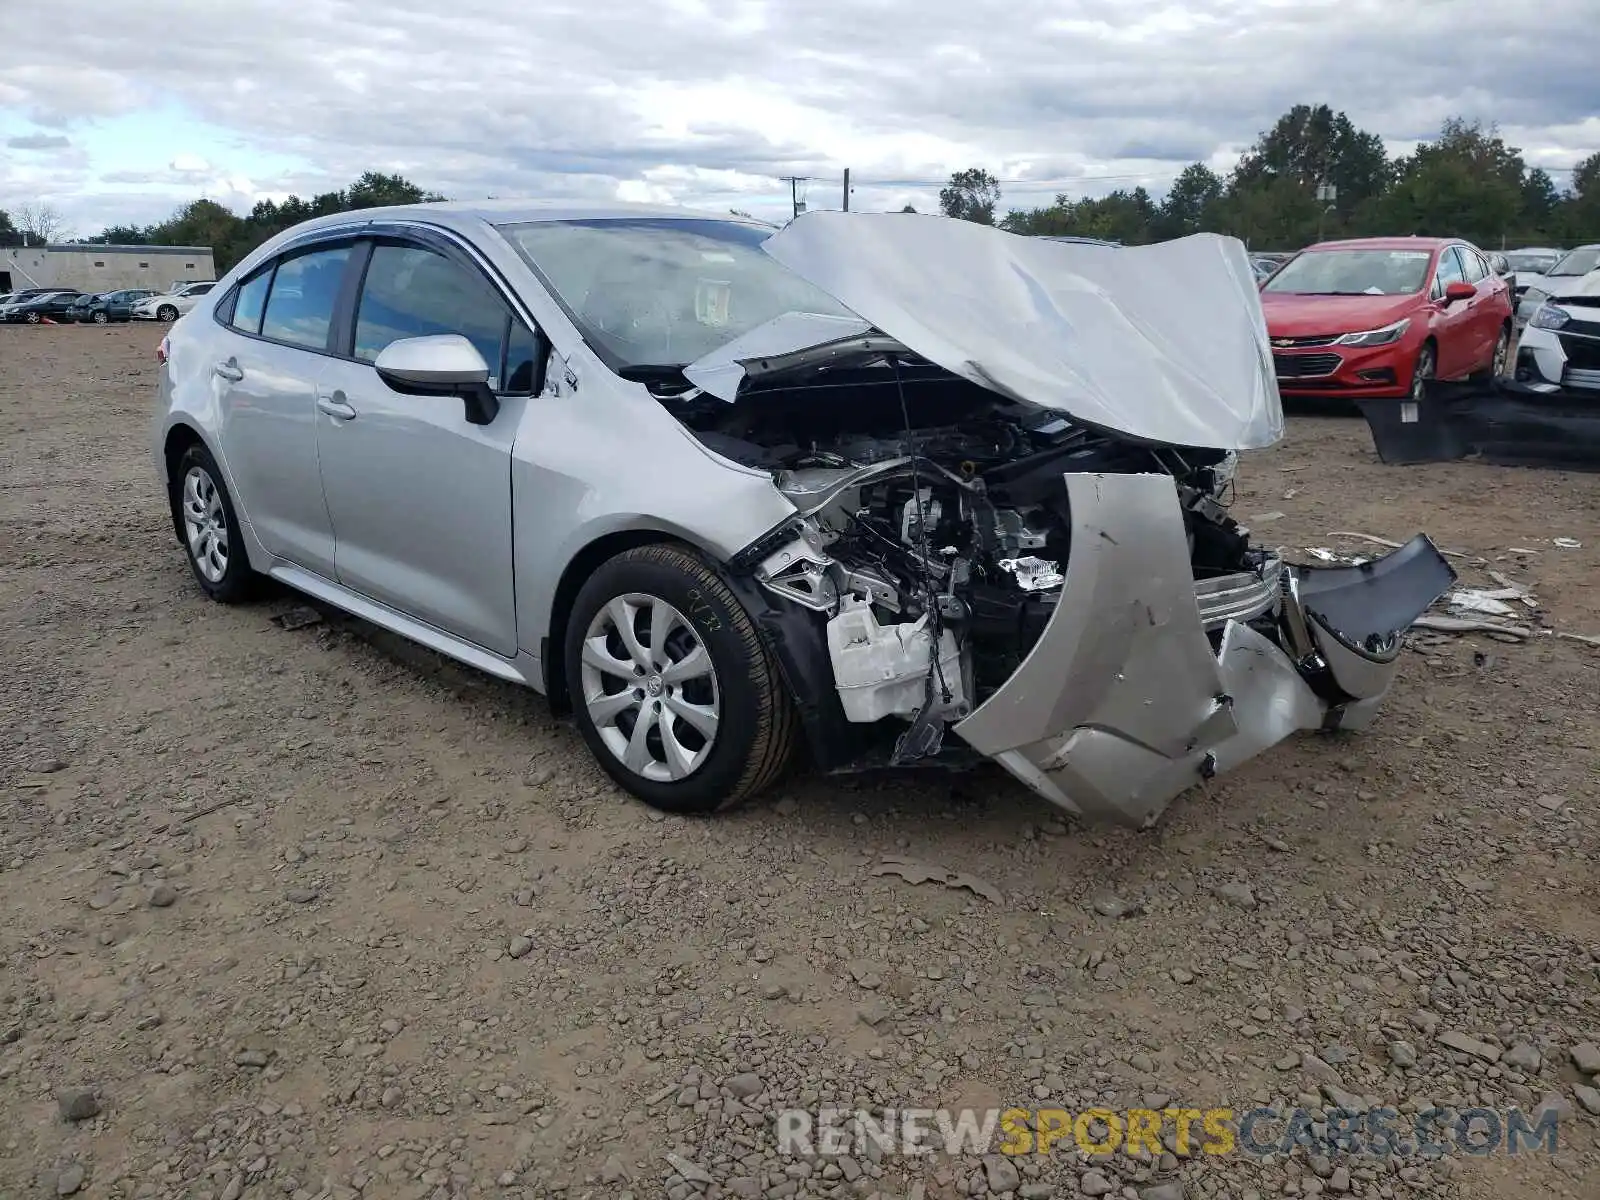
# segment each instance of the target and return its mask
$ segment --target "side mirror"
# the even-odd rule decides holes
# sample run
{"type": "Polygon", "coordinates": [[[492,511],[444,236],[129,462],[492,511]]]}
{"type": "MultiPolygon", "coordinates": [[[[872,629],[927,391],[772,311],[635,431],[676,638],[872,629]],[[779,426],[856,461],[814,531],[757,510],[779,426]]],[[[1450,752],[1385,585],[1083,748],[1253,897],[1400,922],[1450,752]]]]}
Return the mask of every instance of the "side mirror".
{"type": "Polygon", "coordinates": [[[1448,284],[1445,289],[1444,298],[1446,304],[1450,304],[1455,302],[1473,300],[1476,296],[1476,289],[1473,284],[1463,281],[1456,281],[1448,284]]]}
{"type": "Polygon", "coordinates": [[[488,385],[489,369],[476,347],[459,333],[402,339],[391,343],[377,357],[373,366],[382,380],[394,391],[411,395],[459,397],[464,401],[468,423],[484,426],[493,420],[498,411],[498,400],[488,385]]]}

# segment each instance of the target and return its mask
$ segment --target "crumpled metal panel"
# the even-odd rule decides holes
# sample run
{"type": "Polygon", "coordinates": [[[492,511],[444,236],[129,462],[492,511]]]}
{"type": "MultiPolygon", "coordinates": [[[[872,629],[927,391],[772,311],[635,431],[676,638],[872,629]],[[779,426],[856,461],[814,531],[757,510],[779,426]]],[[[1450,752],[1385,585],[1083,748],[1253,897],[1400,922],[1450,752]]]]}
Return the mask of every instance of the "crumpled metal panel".
{"type": "Polygon", "coordinates": [[[1163,474],[1065,474],[1072,520],[1071,550],[1060,600],[1043,636],[1010,679],[954,731],[982,753],[996,755],[1083,727],[1112,729],[1121,737],[1172,759],[1235,732],[1218,664],[1202,628],[1180,507],[1173,478],[1163,474]]]}
{"type": "Polygon", "coordinates": [[[1204,233],[1152,246],[1109,249],[1020,236],[970,222],[917,214],[875,214],[817,211],[803,214],[763,244],[765,251],[908,349],[945,369],[1001,394],[1066,413],[1079,421],[1137,438],[1175,445],[1241,449],[1267,446],[1282,438],[1283,418],[1262,309],[1244,246],[1235,239],[1204,233]]]}
{"type": "Polygon", "coordinates": [[[1234,734],[1175,758],[1165,757],[1111,729],[1077,728],[1058,738],[1002,753],[997,760],[1042,797],[1079,815],[1140,827],[1152,823],[1178,794],[1203,779],[1239,766],[1297,731],[1319,729],[1325,722],[1325,708],[1277,645],[1247,626],[1234,622],[1227,626],[1217,660],[1235,724],[1234,734]]]}
{"type": "Polygon", "coordinates": [[[1360,568],[1295,568],[1282,600],[1279,637],[1307,643],[1294,655],[1251,626],[1228,620],[1215,652],[1202,626],[1175,487],[1168,476],[1071,474],[1065,476],[1073,522],[1071,552],[1057,610],[1018,671],[954,731],[1045,798],[1075,813],[1143,827],[1187,787],[1245,762],[1298,730],[1364,727],[1372,718],[1397,669],[1399,636],[1453,579],[1453,572],[1426,536],[1360,568]],[[1347,698],[1330,706],[1300,671],[1328,670],[1347,698]]]}

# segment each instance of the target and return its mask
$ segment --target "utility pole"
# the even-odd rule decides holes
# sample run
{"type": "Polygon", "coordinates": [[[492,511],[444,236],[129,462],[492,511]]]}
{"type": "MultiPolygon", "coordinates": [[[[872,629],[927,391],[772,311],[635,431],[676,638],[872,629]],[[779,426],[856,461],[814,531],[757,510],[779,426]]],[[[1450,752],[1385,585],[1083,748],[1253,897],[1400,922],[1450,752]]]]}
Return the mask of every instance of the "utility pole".
{"type": "Polygon", "coordinates": [[[849,212],[850,208],[850,168],[846,167],[843,171],[843,211],[849,212]]]}
{"type": "Polygon", "coordinates": [[[808,177],[796,176],[779,177],[790,183],[791,187],[792,216],[797,217],[801,209],[801,202],[798,197],[797,186],[799,182],[807,181],[808,177]]]}

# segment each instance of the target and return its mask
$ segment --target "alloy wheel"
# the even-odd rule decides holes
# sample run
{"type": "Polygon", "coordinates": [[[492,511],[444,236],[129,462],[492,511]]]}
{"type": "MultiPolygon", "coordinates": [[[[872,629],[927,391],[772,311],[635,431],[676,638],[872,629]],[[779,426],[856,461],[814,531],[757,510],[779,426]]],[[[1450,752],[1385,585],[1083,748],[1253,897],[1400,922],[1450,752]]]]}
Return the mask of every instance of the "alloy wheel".
{"type": "Polygon", "coordinates": [[[654,782],[676,782],[689,776],[704,763],[714,744],[721,718],[721,694],[716,669],[707,647],[685,617],[664,599],[643,593],[630,593],[615,597],[596,612],[587,629],[581,651],[582,699],[603,744],[629,771],[654,782]]]}
{"type": "Polygon", "coordinates": [[[40,314],[36,311],[33,311],[26,314],[26,323],[38,324],[41,320],[40,314]]]}
{"type": "Polygon", "coordinates": [[[221,582],[228,568],[229,532],[220,492],[208,471],[202,466],[192,466],[186,474],[183,487],[182,514],[188,548],[197,569],[205,580],[213,584],[221,582]]]}
{"type": "Polygon", "coordinates": [[[178,315],[177,309],[173,306],[169,305],[164,305],[159,308],[157,314],[158,319],[167,322],[175,321],[178,315]]]}
{"type": "Polygon", "coordinates": [[[95,324],[108,324],[108,317],[105,311],[97,311],[92,314],[92,319],[95,324]]]}
{"type": "Polygon", "coordinates": [[[1510,336],[1509,331],[1502,329],[1496,344],[1492,365],[1492,378],[1500,378],[1505,372],[1509,352],[1510,336]]]}

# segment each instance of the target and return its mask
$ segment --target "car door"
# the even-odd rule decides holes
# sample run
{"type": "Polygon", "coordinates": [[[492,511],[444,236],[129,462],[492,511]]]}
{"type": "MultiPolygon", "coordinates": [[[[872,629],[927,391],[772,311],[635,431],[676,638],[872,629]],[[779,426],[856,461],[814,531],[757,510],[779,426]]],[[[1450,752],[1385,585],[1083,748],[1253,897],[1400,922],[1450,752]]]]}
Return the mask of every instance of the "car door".
{"type": "Polygon", "coordinates": [[[342,585],[506,658],[517,653],[511,511],[511,449],[534,378],[535,337],[464,249],[449,243],[394,238],[369,242],[363,280],[348,313],[347,357],[335,362],[319,383],[316,447],[335,538],[335,566],[342,585]],[[470,424],[460,398],[402,394],[389,388],[371,365],[382,350],[397,339],[448,333],[469,337],[490,367],[490,385],[502,397],[498,413],[485,425],[470,424]]]}
{"type": "Polygon", "coordinates": [[[1448,302],[1443,295],[1449,284],[1466,281],[1465,269],[1454,245],[1441,250],[1430,295],[1435,308],[1432,326],[1438,349],[1435,373],[1438,378],[1451,379],[1466,373],[1470,368],[1474,354],[1471,304],[1466,301],[1448,302]]]}
{"type": "Polygon", "coordinates": [[[253,272],[226,298],[216,315],[230,330],[223,342],[225,351],[212,366],[222,431],[221,446],[240,503],[259,540],[270,553],[331,580],[335,577],[333,532],[322,490],[316,443],[316,387],[329,363],[328,348],[344,273],[352,261],[354,242],[348,240],[293,251],[253,272]]]}
{"type": "Polygon", "coordinates": [[[1476,249],[1466,245],[1457,245],[1456,250],[1462,263],[1465,280],[1474,285],[1476,292],[1474,299],[1467,302],[1468,320],[1469,370],[1478,370],[1492,362],[1494,342],[1498,334],[1498,323],[1492,302],[1496,278],[1483,257],[1476,249]]]}

